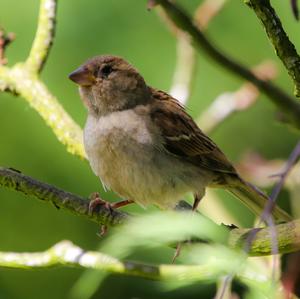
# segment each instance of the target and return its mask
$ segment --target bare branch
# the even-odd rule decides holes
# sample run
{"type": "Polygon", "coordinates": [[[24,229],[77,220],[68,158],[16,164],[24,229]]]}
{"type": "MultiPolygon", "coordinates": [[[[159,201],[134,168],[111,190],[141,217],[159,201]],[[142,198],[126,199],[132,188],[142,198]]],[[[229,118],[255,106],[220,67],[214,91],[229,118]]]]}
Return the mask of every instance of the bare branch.
{"type": "MultiPolygon", "coordinates": [[[[235,113],[248,109],[250,106],[254,105],[259,95],[259,90],[251,83],[247,82],[242,85],[237,91],[233,92],[227,92],[223,93],[216,98],[210,105],[200,116],[196,121],[203,131],[207,133],[211,133],[214,130],[226,119],[230,117],[235,113]]],[[[274,64],[268,61],[262,63],[254,68],[253,70],[256,74],[256,75],[265,80],[269,80],[274,78],[277,74],[276,69],[274,64]]]]}
{"type": "Polygon", "coordinates": [[[18,64],[11,69],[0,65],[0,90],[8,90],[21,96],[38,112],[57,137],[60,142],[66,146],[69,152],[82,158],[85,158],[85,152],[83,146],[82,130],[81,129],[63,108],[56,98],[52,95],[44,84],[33,74],[22,64],[18,64]]]}
{"type": "Polygon", "coordinates": [[[294,92],[297,97],[300,97],[300,57],[293,43],[291,42],[283,28],[282,24],[279,18],[274,9],[271,5],[269,0],[247,0],[246,3],[249,7],[253,9],[255,13],[262,23],[266,32],[276,51],[277,56],[279,57],[287,70],[290,76],[294,83],[295,88],[294,92]]]}
{"type": "Polygon", "coordinates": [[[190,91],[194,75],[195,65],[195,53],[193,48],[190,43],[190,38],[183,32],[177,33],[177,56],[176,65],[173,77],[173,81],[172,86],[170,90],[170,94],[177,99],[183,104],[186,104],[190,95],[190,91]]]}
{"type": "Polygon", "coordinates": [[[281,190],[286,179],[292,169],[292,168],[296,163],[297,162],[300,155],[300,143],[299,141],[290,155],[286,163],[285,168],[281,173],[276,175],[277,176],[279,177],[279,181],[278,182],[273,189],[270,198],[274,201],[275,201],[279,194],[280,190],[281,190]]]}
{"type": "Polygon", "coordinates": [[[40,72],[49,52],[53,40],[55,25],[56,0],[41,0],[38,27],[35,39],[29,56],[26,63],[19,63],[11,68],[9,68],[0,64],[0,91],[5,91],[22,96],[29,104],[33,108],[38,112],[57,137],[60,142],[64,144],[69,152],[82,158],[85,158],[85,152],[83,148],[82,133],[81,129],[59,103],[57,99],[51,94],[47,88],[39,79],[37,75],[40,72]]]}
{"type": "MultiPolygon", "coordinates": [[[[293,168],[298,160],[300,153],[300,142],[298,142],[286,162],[279,160],[274,160],[270,161],[266,160],[257,154],[252,153],[245,156],[242,160],[238,167],[240,171],[243,175],[247,177],[256,184],[265,187],[271,186],[273,182],[269,179],[279,177],[279,179],[272,192],[270,197],[274,203],[275,202],[285,182],[286,186],[293,196],[295,192],[295,199],[292,198],[292,203],[294,206],[295,210],[298,210],[298,199],[299,171],[300,169],[298,164],[293,170],[293,168]]],[[[273,204],[270,206],[268,206],[268,211],[272,208],[273,204]]]]}
{"type": "Polygon", "coordinates": [[[287,223],[277,225],[273,227],[260,228],[246,229],[233,229],[230,233],[230,241],[229,243],[230,247],[236,247],[243,246],[247,243],[247,239],[251,235],[254,237],[251,241],[251,247],[248,252],[250,256],[259,256],[270,255],[272,254],[273,246],[272,238],[273,234],[273,230],[275,231],[278,244],[278,253],[286,253],[299,251],[300,247],[300,218],[287,223]],[[253,233],[255,230],[255,234],[253,233]]]}
{"type": "Polygon", "coordinates": [[[53,203],[56,207],[65,209],[74,214],[80,216],[82,216],[100,224],[108,225],[112,226],[120,223],[124,221],[124,219],[128,218],[128,214],[115,210],[111,210],[104,206],[99,206],[99,210],[91,215],[89,212],[89,203],[88,199],[79,196],[45,183],[41,182],[23,174],[13,169],[3,168],[0,167],[0,185],[19,192],[36,197],[36,198],[44,201],[53,203]]]}
{"type": "MultiPolygon", "coordinates": [[[[130,215],[126,213],[113,209],[108,209],[103,205],[93,214],[89,214],[89,201],[86,199],[48,184],[38,181],[15,170],[4,168],[0,168],[0,185],[27,195],[31,195],[43,201],[53,203],[56,207],[65,209],[76,215],[84,217],[92,221],[102,224],[112,226],[120,224],[127,220],[130,215]]],[[[291,222],[275,226],[278,240],[278,249],[280,253],[284,253],[296,251],[300,249],[300,220],[296,220],[291,222]]],[[[270,255],[272,252],[271,232],[270,228],[254,229],[256,233],[253,239],[249,253],[252,256],[270,255]]],[[[239,247],[243,248],[245,242],[252,231],[253,234],[253,229],[233,229],[230,233],[230,238],[229,245],[234,248],[239,247]]],[[[177,209],[181,209],[185,210],[191,207],[187,203],[181,202],[177,209]]]]}
{"type": "Polygon", "coordinates": [[[35,38],[28,58],[27,57],[26,65],[30,71],[34,73],[38,73],[41,71],[49,53],[53,40],[55,31],[56,13],[56,0],[40,0],[40,8],[39,15],[38,26],[35,38]]]}
{"type": "Polygon", "coordinates": [[[195,53],[194,48],[191,44],[191,40],[189,36],[184,32],[178,28],[162,9],[158,9],[157,12],[159,16],[167,26],[168,29],[173,33],[177,40],[176,49],[176,63],[174,72],[172,85],[169,92],[173,97],[179,100],[182,104],[186,104],[190,95],[192,83],[194,77],[196,64],[195,63],[195,53]]]}
{"type": "Polygon", "coordinates": [[[202,29],[206,29],[209,23],[221,10],[224,6],[226,4],[227,0],[206,0],[201,3],[196,10],[194,17],[197,26],[202,29]]]}
{"type": "Polygon", "coordinates": [[[153,2],[160,4],[164,9],[168,15],[178,27],[185,32],[189,33],[195,44],[214,60],[224,67],[240,77],[252,83],[268,96],[273,102],[276,105],[289,116],[290,121],[298,128],[300,128],[300,104],[282,90],[270,82],[262,80],[244,66],[231,58],[225,55],[213,45],[205,35],[196,26],[185,12],[175,4],[169,0],[156,0],[153,2]]]}
{"type": "MultiPolygon", "coordinates": [[[[195,59],[195,50],[191,43],[190,36],[176,26],[176,25],[163,10],[157,10],[159,15],[167,25],[170,30],[177,38],[177,56],[175,69],[173,77],[173,82],[169,93],[183,104],[186,104],[190,95],[194,77],[195,77],[196,66],[195,59]]],[[[208,26],[209,22],[217,15],[225,4],[226,0],[205,0],[197,9],[195,15],[195,21],[198,26],[204,29],[208,26]]]]}
{"type": "Polygon", "coordinates": [[[296,20],[299,20],[299,12],[298,5],[297,1],[299,0],[290,0],[291,4],[292,11],[296,20]]]}
{"type": "Polygon", "coordinates": [[[284,161],[280,160],[268,160],[263,157],[259,154],[255,152],[246,152],[237,166],[239,173],[249,181],[253,182],[255,185],[266,188],[271,186],[273,184],[273,180],[270,179],[274,173],[279,173],[284,167],[284,161]]]}
{"type": "MultiPolygon", "coordinates": [[[[152,280],[185,281],[208,281],[220,277],[225,274],[216,267],[212,268],[209,263],[201,265],[173,265],[166,264],[154,265],[131,261],[121,261],[115,258],[97,251],[87,251],[75,245],[69,241],[61,241],[46,251],[30,253],[6,252],[0,252],[0,267],[24,269],[39,269],[56,267],[60,266],[85,268],[106,271],[113,273],[141,277],[152,280]]],[[[260,271],[257,273],[253,272],[253,268],[249,262],[245,262],[245,266],[235,275],[242,281],[251,281],[254,283],[262,283],[267,280],[267,276],[260,271]]]]}

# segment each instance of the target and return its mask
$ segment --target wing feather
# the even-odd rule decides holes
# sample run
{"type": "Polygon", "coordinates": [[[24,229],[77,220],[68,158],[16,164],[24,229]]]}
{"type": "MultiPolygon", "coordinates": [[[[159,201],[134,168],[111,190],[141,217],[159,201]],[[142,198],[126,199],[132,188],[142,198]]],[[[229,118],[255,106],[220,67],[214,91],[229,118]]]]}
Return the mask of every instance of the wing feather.
{"type": "Polygon", "coordinates": [[[186,112],[183,106],[175,99],[166,93],[158,90],[152,89],[154,103],[151,110],[151,117],[161,133],[164,141],[164,146],[167,151],[196,165],[203,167],[216,172],[237,174],[236,173],[235,169],[215,143],[207,136],[202,132],[190,116],[186,112]]]}

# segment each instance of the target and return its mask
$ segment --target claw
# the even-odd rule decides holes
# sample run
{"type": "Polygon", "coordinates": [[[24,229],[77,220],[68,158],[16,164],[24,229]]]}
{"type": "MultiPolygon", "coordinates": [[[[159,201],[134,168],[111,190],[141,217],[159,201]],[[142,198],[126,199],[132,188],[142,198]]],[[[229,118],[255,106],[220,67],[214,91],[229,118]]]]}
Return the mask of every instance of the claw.
{"type": "MultiPolygon", "coordinates": [[[[119,208],[134,202],[131,200],[124,200],[119,202],[113,203],[111,203],[100,198],[99,193],[97,192],[93,192],[89,197],[90,200],[89,205],[89,214],[92,215],[95,213],[98,213],[101,206],[105,208],[107,210],[112,214],[114,209],[115,209],[119,208]]],[[[102,237],[107,233],[108,229],[109,228],[105,225],[100,225],[100,230],[98,234],[96,234],[100,237],[102,237]]]]}
{"type": "MultiPolygon", "coordinates": [[[[108,202],[100,198],[99,193],[95,192],[90,195],[89,212],[90,215],[93,215],[94,212],[98,212],[98,208],[99,206],[103,206],[111,212],[112,212],[112,205],[108,202]]],[[[96,234],[100,237],[103,237],[107,232],[108,231],[108,227],[105,225],[100,225],[99,233],[96,234]]]]}
{"type": "Polygon", "coordinates": [[[92,193],[90,197],[89,210],[89,214],[92,215],[93,213],[98,211],[97,207],[102,206],[103,206],[111,211],[112,211],[112,205],[108,202],[100,198],[98,193],[96,192],[94,193],[92,193]]]}

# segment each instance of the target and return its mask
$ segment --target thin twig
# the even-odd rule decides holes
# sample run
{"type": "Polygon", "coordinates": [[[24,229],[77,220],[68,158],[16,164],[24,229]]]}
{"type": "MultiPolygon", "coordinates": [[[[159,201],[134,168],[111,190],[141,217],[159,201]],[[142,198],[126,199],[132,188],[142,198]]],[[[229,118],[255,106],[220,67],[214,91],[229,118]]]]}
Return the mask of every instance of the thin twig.
{"type": "Polygon", "coordinates": [[[175,36],[177,41],[176,46],[176,63],[171,87],[169,93],[175,98],[179,100],[182,104],[186,104],[190,95],[192,85],[196,69],[195,58],[195,52],[194,48],[191,44],[191,40],[189,36],[184,32],[178,28],[162,9],[158,9],[157,12],[159,16],[162,20],[167,26],[171,33],[175,36]]]}
{"type": "Polygon", "coordinates": [[[276,200],[284,184],[285,180],[293,167],[297,161],[300,155],[300,141],[299,141],[293,150],[288,159],[285,168],[281,174],[279,174],[275,175],[280,177],[280,178],[278,182],[274,187],[269,197],[270,199],[267,204],[261,216],[262,221],[263,221],[269,218],[276,203],[276,200]]]}
{"type": "MultiPolygon", "coordinates": [[[[296,146],[288,158],[286,166],[284,170],[280,175],[280,178],[278,182],[274,187],[269,197],[270,199],[264,209],[262,214],[260,218],[262,221],[266,220],[270,228],[272,244],[272,254],[274,255],[278,254],[278,237],[277,237],[275,225],[273,221],[272,215],[272,211],[275,206],[277,198],[284,184],[286,178],[297,161],[300,155],[300,142],[298,142],[296,146]]],[[[273,256],[273,269],[272,273],[273,281],[275,281],[276,262],[276,258],[273,256]]]]}
{"type": "MultiPolygon", "coordinates": [[[[299,157],[300,153],[300,142],[298,142],[296,146],[290,155],[284,170],[280,175],[280,179],[273,189],[270,196],[268,201],[260,217],[260,221],[258,225],[265,221],[270,228],[270,235],[272,247],[272,254],[275,255],[279,253],[279,249],[278,238],[276,228],[272,216],[272,211],[276,203],[276,200],[278,196],[286,178],[294,165],[297,161],[299,157]]],[[[247,245],[246,252],[252,245],[252,243],[258,231],[252,230],[254,231],[250,234],[246,243],[247,245]]],[[[273,272],[272,276],[274,282],[275,278],[275,265],[276,261],[274,256],[273,263],[273,272]]]]}
{"type": "MultiPolygon", "coordinates": [[[[218,96],[200,116],[196,121],[200,128],[206,133],[210,133],[223,123],[224,120],[232,116],[234,113],[246,110],[254,105],[259,95],[259,91],[252,83],[246,82],[235,92],[225,92],[218,96]]],[[[274,64],[268,61],[266,61],[252,69],[256,74],[256,75],[265,80],[269,80],[274,79],[277,74],[277,72],[274,64]]]]}
{"type": "Polygon", "coordinates": [[[299,141],[290,155],[286,163],[285,168],[282,173],[275,175],[278,176],[279,176],[279,180],[273,189],[271,193],[270,198],[275,202],[284,184],[285,180],[289,174],[292,169],[292,168],[296,163],[297,162],[300,155],[300,141],[299,141]]]}
{"type": "Polygon", "coordinates": [[[294,83],[295,88],[294,92],[297,97],[300,97],[300,57],[293,43],[291,42],[283,28],[282,24],[279,18],[271,4],[269,0],[247,0],[246,3],[249,7],[253,9],[255,13],[262,23],[267,34],[276,51],[277,56],[278,56],[284,65],[294,83]]]}
{"type": "Polygon", "coordinates": [[[26,66],[34,73],[39,73],[42,69],[45,63],[50,51],[52,44],[54,36],[55,30],[56,14],[56,10],[57,0],[40,0],[40,8],[39,15],[38,26],[35,38],[28,58],[27,57],[26,66]]]}
{"type": "MultiPolygon", "coordinates": [[[[176,25],[169,19],[166,20],[167,16],[165,14],[159,13],[166,22],[174,33],[177,39],[177,54],[176,65],[173,77],[173,81],[172,85],[170,89],[170,94],[177,99],[183,104],[185,105],[188,101],[193,83],[193,79],[195,76],[196,69],[195,56],[195,50],[191,43],[190,37],[184,32],[176,27],[176,25]]],[[[196,11],[195,16],[195,21],[197,25],[204,30],[206,29],[209,23],[220,11],[225,4],[226,0],[207,0],[200,4],[196,11]]]]}
{"type": "Polygon", "coordinates": [[[189,97],[193,79],[195,74],[195,53],[194,49],[191,45],[189,36],[182,32],[177,34],[177,56],[175,69],[173,77],[173,81],[172,85],[170,89],[170,93],[173,97],[177,99],[184,105],[187,103],[189,97]]]}
{"type": "Polygon", "coordinates": [[[296,20],[299,20],[299,12],[298,5],[297,1],[299,0],[290,0],[291,2],[292,11],[296,20]]]}
{"type": "Polygon", "coordinates": [[[169,0],[156,0],[155,2],[161,5],[169,16],[178,27],[190,34],[195,44],[207,54],[211,58],[224,67],[240,77],[252,83],[268,96],[273,102],[276,105],[289,116],[290,121],[298,128],[300,128],[300,104],[278,87],[270,82],[261,79],[254,75],[255,74],[241,64],[229,57],[225,55],[213,45],[209,39],[204,35],[202,31],[198,29],[191,19],[180,7],[169,0]]]}
{"type": "Polygon", "coordinates": [[[275,160],[268,160],[262,156],[258,153],[250,151],[250,152],[245,153],[240,162],[236,165],[239,172],[244,177],[249,181],[253,182],[254,184],[265,188],[272,186],[274,181],[270,180],[271,174],[278,173],[284,168],[285,162],[281,160],[273,159],[275,160]]]}
{"type": "Polygon", "coordinates": [[[194,15],[194,19],[197,26],[201,29],[206,29],[211,20],[217,15],[218,15],[224,6],[226,4],[227,0],[204,0],[197,8],[195,13],[194,15]]]}

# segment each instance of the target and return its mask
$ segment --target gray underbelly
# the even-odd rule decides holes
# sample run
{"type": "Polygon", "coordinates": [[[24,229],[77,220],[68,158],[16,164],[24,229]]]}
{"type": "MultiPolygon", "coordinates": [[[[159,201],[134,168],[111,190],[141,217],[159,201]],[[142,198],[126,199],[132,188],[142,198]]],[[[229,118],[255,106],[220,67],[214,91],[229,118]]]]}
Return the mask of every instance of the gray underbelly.
{"type": "Polygon", "coordinates": [[[183,162],[174,156],[167,153],[150,147],[146,145],[138,145],[131,141],[130,146],[113,148],[108,147],[100,154],[97,162],[93,166],[94,170],[104,184],[125,199],[131,199],[143,206],[151,204],[155,204],[163,208],[172,208],[183,196],[189,192],[196,192],[203,189],[207,184],[207,179],[199,169],[183,162]]]}

